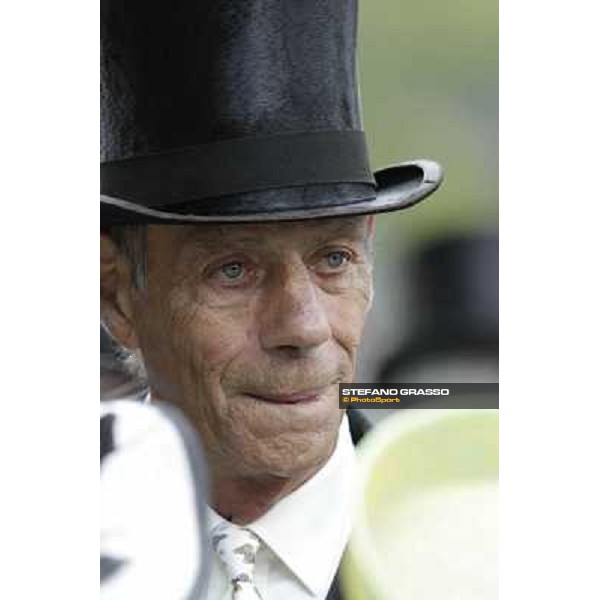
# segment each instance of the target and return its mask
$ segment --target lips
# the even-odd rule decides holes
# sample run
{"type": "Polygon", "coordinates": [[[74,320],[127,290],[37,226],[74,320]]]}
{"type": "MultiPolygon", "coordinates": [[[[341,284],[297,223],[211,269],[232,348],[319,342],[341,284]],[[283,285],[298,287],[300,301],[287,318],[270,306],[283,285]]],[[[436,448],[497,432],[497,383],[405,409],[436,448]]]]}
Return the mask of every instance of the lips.
{"type": "Polygon", "coordinates": [[[315,402],[321,397],[326,390],[327,386],[324,387],[290,393],[275,393],[258,392],[246,393],[246,395],[260,401],[281,404],[301,404],[315,402]]]}

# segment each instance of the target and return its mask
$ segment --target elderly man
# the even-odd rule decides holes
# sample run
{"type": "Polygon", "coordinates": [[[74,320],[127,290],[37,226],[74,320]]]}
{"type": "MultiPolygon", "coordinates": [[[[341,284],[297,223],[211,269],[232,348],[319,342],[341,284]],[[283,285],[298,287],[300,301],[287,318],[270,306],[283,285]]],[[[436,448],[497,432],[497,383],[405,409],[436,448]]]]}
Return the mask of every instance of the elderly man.
{"type": "Polygon", "coordinates": [[[439,185],[441,174],[435,162],[413,161],[372,174],[368,164],[355,76],[356,5],[354,0],[218,0],[211,2],[188,0],[166,5],[130,0],[102,0],[102,183],[101,290],[103,323],[118,343],[142,359],[151,398],[173,403],[183,411],[200,434],[210,472],[215,567],[208,592],[208,598],[325,598],[332,582],[349,533],[353,451],[346,418],[338,406],[338,383],[353,380],[361,332],[372,297],[372,243],[375,213],[405,208],[428,195],[439,185]],[[236,549],[244,564],[235,564],[236,549]]]}

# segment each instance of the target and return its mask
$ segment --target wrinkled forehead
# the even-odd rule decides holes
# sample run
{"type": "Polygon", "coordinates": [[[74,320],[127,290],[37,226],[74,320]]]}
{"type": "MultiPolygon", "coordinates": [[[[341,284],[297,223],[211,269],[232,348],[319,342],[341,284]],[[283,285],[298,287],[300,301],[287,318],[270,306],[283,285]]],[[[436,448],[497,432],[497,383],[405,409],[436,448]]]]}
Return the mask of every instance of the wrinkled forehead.
{"type": "Polygon", "coordinates": [[[367,241],[370,234],[370,221],[373,217],[365,216],[331,218],[273,223],[243,223],[180,225],[149,225],[148,230],[149,246],[166,251],[169,247],[174,253],[191,246],[208,251],[222,251],[228,248],[246,247],[251,248],[274,248],[299,247],[326,242],[327,240],[346,239],[357,242],[367,241]]]}

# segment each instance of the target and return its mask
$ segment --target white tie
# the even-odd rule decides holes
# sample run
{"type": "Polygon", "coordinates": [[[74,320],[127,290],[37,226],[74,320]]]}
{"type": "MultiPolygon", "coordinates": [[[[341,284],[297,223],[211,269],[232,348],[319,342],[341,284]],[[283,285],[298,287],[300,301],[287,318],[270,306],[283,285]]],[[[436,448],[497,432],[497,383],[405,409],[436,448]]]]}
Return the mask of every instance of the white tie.
{"type": "Polygon", "coordinates": [[[257,536],[247,529],[235,525],[229,522],[222,522],[212,530],[212,545],[215,552],[220,559],[226,571],[228,577],[233,587],[232,600],[263,600],[254,583],[253,576],[257,552],[260,546],[260,541],[257,536]]]}

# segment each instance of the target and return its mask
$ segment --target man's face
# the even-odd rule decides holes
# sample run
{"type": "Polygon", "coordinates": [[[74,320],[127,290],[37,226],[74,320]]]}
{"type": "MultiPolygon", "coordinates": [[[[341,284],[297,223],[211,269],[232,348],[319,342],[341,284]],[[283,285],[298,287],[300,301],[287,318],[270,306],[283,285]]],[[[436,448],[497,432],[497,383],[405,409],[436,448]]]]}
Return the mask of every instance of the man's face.
{"type": "Polygon", "coordinates": [[[371,216],[286,223],[148,227],[148,275],[146,288],[134,294],[133,311],[135,332],[147,367],[151,388],[158,397],[178,405],[199,429],[212,468],[228,469],[233,476],[258,477],[269,475],[290,477],[317,467],[328,458],[334,446],[342,414],[338,407],[338,382],[353,380],[359,341],[372,293],[372,268],[369,248],[373,222],[371,216]]]}

